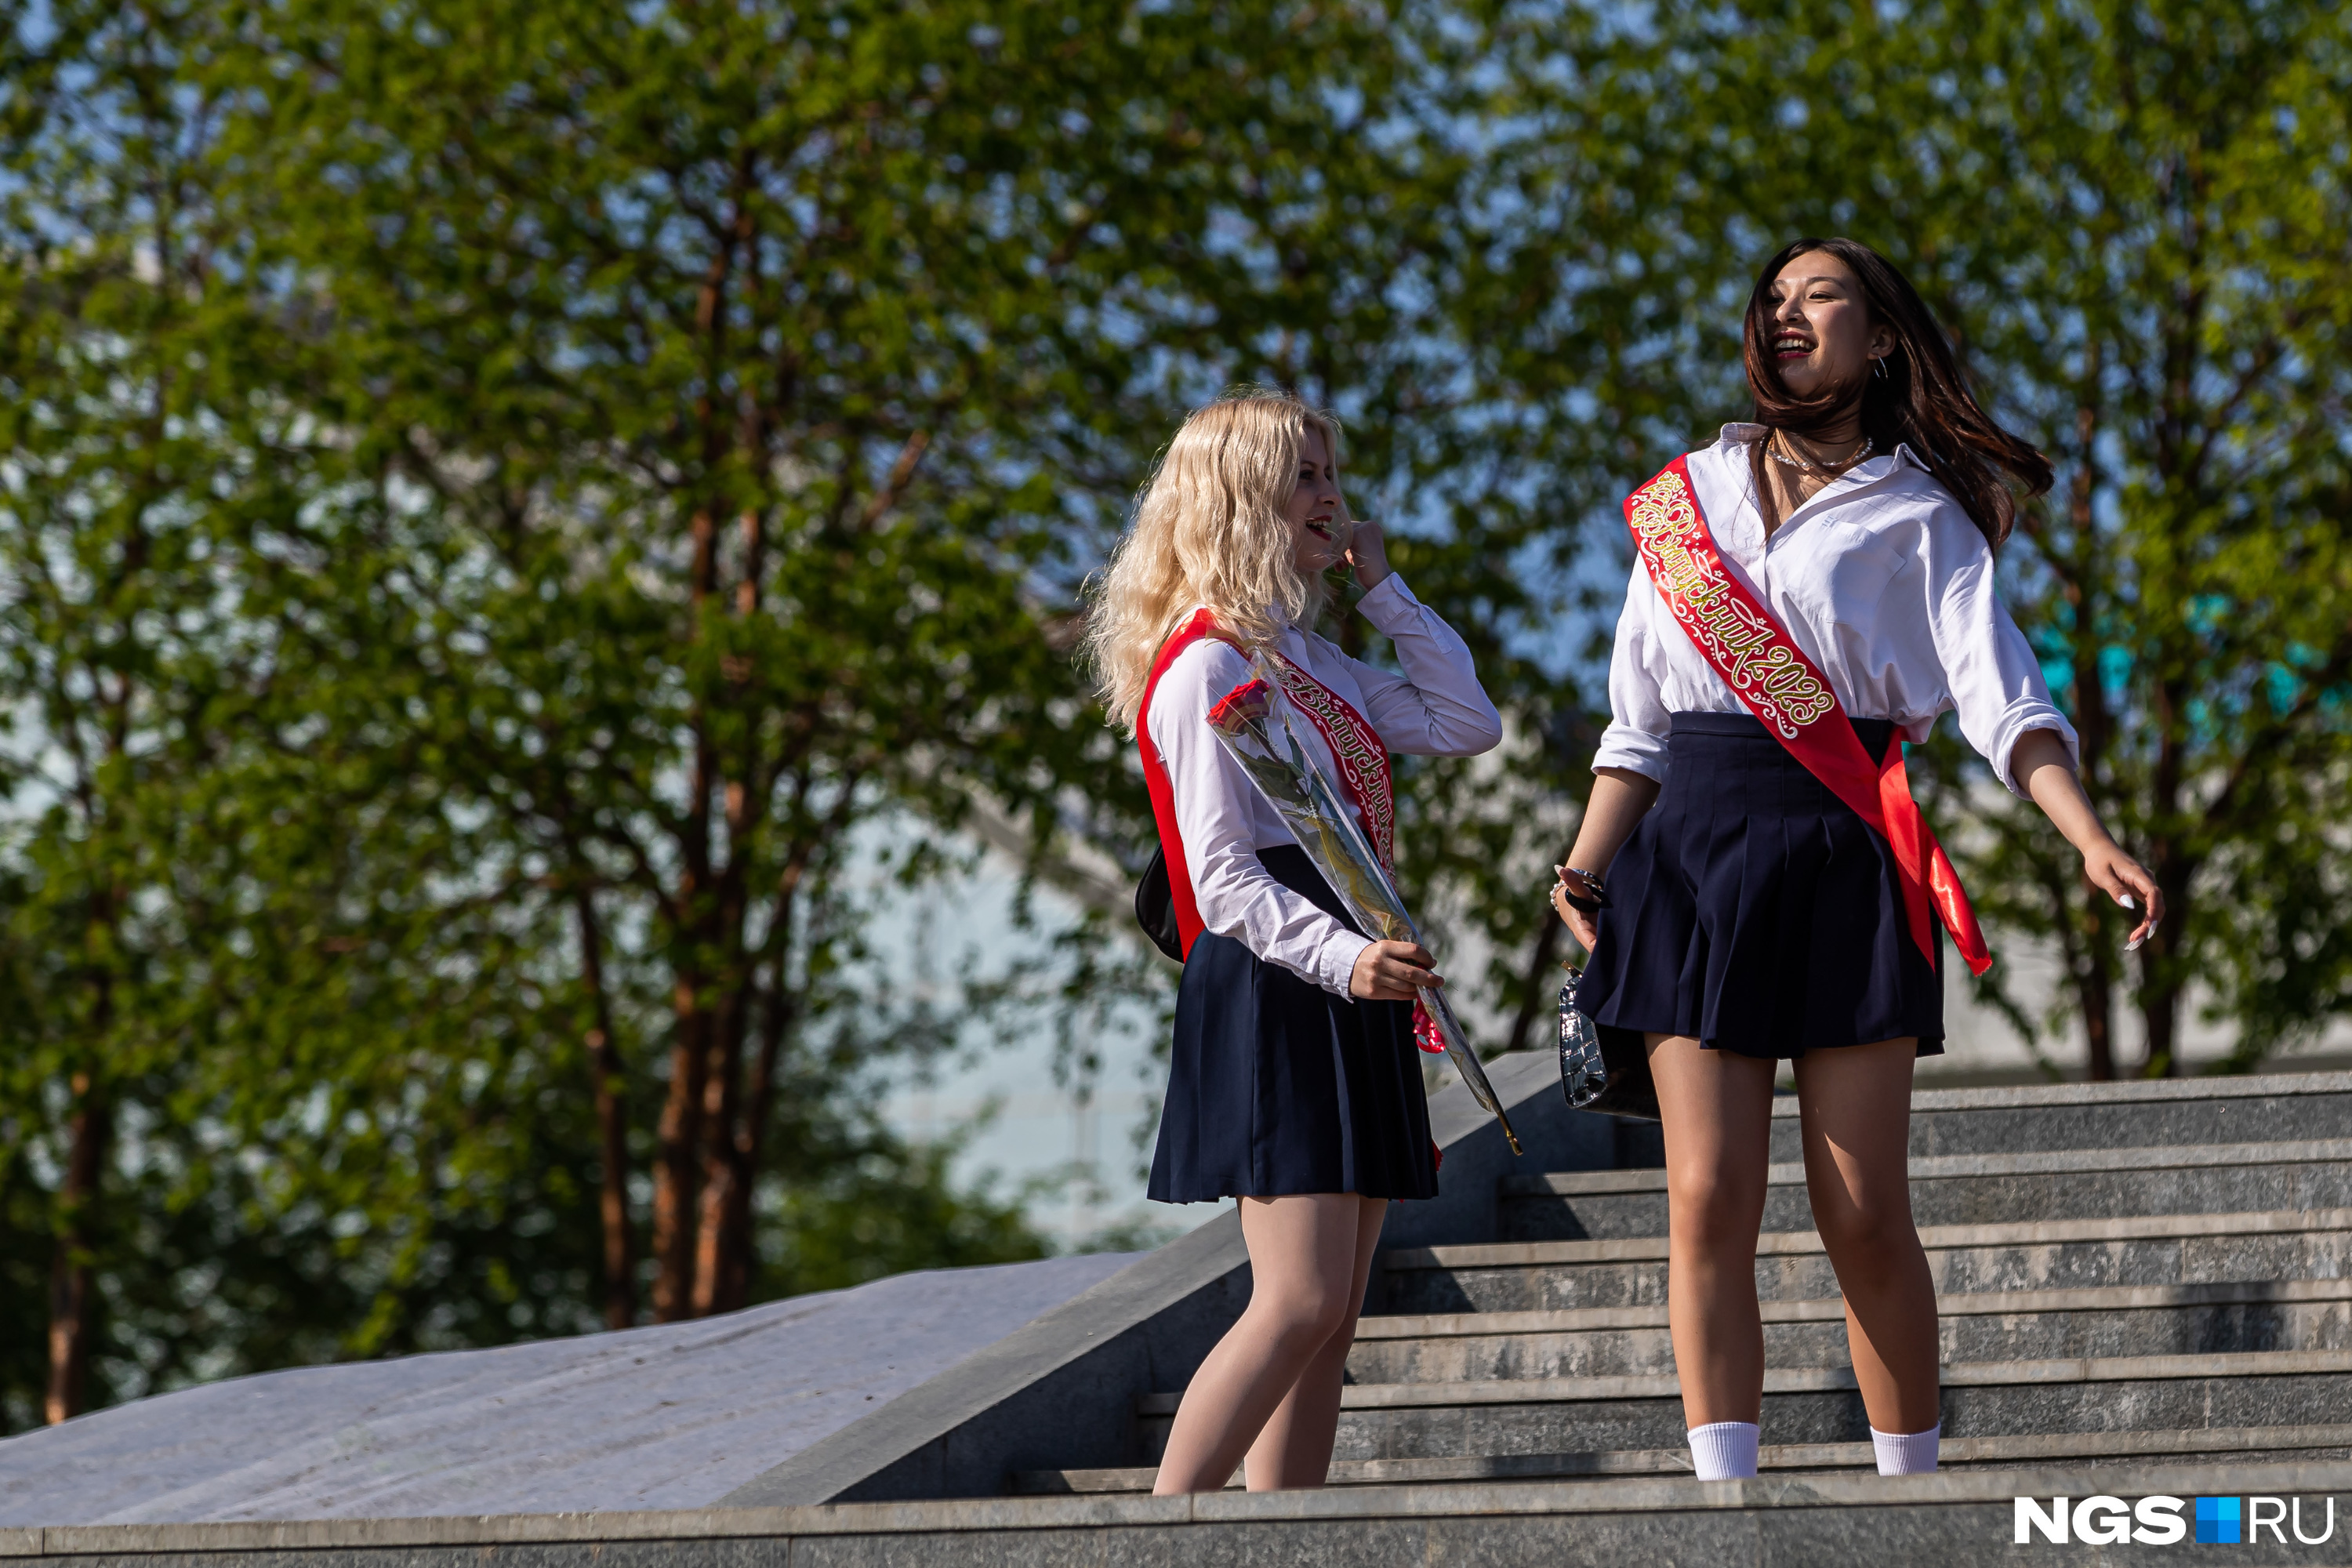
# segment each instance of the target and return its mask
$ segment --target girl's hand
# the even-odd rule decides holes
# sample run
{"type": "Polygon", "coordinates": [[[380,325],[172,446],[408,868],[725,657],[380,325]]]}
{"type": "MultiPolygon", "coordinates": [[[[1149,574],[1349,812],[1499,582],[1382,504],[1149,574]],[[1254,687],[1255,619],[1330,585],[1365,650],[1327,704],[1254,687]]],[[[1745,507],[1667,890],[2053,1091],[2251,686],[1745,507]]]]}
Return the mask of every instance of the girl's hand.
{"type": "Polygon", "coordinates": [[[2163,915],[2163,896],[2149,873],[2112,840],[2095,844],[2083,854],[2085,879],[2115,899],[2125,909],[2144,910],[2144,917],[2126,940],[2126,952],[2138,949],[2154,931],[2163,915]]]}
{"type": "MultiPolygon", "coordinates": [[[[1661,791],[1659,782],[1623,767],[1599,767],[1576,841],[1555,873],[1565,882],[1570,875],[1568,867],[1576,867],[1579,897],[1590,896],[1592,889],[1583,879],[1583,872],[1605,879],[1620,848],[1628,841],[1661,791]]],[[[1589,953],[1594,949],[1598,936],[1595,918],[1567,904],[1557,883],[1550,900],[1559,918],[1589,953]]]]}
{"type": "Polygon", "coordinates": [[[1360,586],[1368,591],[1392,574],[1386,556],[1383,533],[1380,524],[1367,520],[1356,520],[1347,552],[1347,558],[1360,586]]]}
{"type": "Polygon", "coordinates": [[[1350,981],[1350,995],[1366,1000],[1414,1001],[1418,987],[1442,987],[1444,980],[1433,973],[1433,956],[1418,943],[1394,941],[1380,941],[1368,943],[1359,954],[1350,981]]]}
{"type": "Polygon", "coordinates": [[[2126,951],[2137,950],[2153,931],[2164,914],[2162,896],[2149,873],[2116,844],[2098,817],[2082,786],[2070,753],[2057,731],[2041,728],[2021,737],[2011,752],[2011,768],[2026,791],[2083,857],[2085,879],[2126,909],[2143,911],[2143,919],[2127,938],[2126,951]]]}
{"type": "Polygon", "coordinates": [[[1570,906],[1566,900],[1566,889],[1563,882],[1556,882],[1550,896],[1552,907],[1578,942],[1590,953],[1597,943],[1597,926],[1591,916],[1570,906]]]}

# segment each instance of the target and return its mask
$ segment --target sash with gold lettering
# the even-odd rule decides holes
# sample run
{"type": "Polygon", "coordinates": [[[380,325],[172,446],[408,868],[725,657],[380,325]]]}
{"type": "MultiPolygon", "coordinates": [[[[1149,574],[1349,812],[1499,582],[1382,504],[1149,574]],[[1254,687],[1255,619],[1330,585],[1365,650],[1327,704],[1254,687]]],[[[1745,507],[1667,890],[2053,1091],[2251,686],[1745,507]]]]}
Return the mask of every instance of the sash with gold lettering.
{"type": "MultiPolygon", "coordinates": [[[[1392,776],[1386,748],[1367,719],[1350,703],[1276,650],[1268,648],[1268,661],[1296,709],[1304,713],[1320,734],[1335,759],[1341,781],[1385,869],[1394,876],[1393,852],[1395,815],[1392,776]]],[[[1443,1055],[1445,1047],[1424,1007],[1417,999],[1413,1005],[1413,1031],[1416,1044],[1425,1054],[1443,1055]]]]}
{"type": "Polygon", "coordinates": [[[1704,658],[1793,757],[1886,840],[1895,852],[1911,935],[1932,963],[1935,954],[1931,920],[1939,917],[1972,973],[1983,973],[1991,958],[1958,874],[1910,794],[1900,736],[1891,739],[1884,763],[1873,763],[1823,675],[1759,601],[1727,571],[1700,510],[1684,458],[1678,458],[1627,499],[1623,508],[1635,544],[1655,588],[1704,658]]]}
{"type": "MultiPolygon", "coordinates": [[[[1317,729],[1336,762],[1341,784],[1384,868],[1392,874],[1395,812],[1392,778],[1386,749],[1368,720],[1351,704],[1271,647],[1267,658],[1291,702],[1317,729]]],[[[1174,847],[1168,863],[1181,944],[1187,954],[1202,928],[1176,824],[1172,793],[1166,768],[1150,742],[1148,722],[1138,723],[1138,741],[1164,847],[1174,847]]],[[[1216,626],[1212,613],[1202,608],[1164,646],[1155,661],[1144,698],[1145,714],[1160,675],[1184,647],[1205,636],[1233,641],[1216,626]]],[[[1415,1043],[1427,1054],[1443,1054],[1444,1047],[1421,1004],[1414,1003],[1415,1043]]]]}

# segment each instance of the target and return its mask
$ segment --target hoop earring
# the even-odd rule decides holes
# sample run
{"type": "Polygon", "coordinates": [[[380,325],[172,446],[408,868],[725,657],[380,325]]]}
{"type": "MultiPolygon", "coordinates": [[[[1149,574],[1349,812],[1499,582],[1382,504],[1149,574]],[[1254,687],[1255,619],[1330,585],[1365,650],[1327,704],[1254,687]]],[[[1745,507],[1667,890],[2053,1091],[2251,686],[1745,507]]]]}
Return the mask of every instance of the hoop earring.
{"type": "Polygon", "coordinates": [[[1884,356],[1873,356],[1874,373],[1876,378],[1883,380],[1888,379],[1884,356]]]}

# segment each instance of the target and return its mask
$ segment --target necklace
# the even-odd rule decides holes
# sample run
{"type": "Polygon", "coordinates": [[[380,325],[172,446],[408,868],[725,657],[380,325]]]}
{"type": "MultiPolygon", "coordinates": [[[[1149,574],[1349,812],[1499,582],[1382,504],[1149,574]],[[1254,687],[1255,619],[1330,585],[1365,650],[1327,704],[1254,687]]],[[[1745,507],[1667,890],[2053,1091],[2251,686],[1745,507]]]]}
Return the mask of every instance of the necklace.
{"type": "Polygon", "coordinates": [[[1840,474],[1858,464],[1871,454],[1874,447],[1874,440],[1866,437],[1859,450],[1840,463],[1813,463],[1782,452],[1780,448],[1785,442],[1782,433],[1776,428],[1767,445],[1768,455],[1786,466],[1811,474],[1840,474]]]}

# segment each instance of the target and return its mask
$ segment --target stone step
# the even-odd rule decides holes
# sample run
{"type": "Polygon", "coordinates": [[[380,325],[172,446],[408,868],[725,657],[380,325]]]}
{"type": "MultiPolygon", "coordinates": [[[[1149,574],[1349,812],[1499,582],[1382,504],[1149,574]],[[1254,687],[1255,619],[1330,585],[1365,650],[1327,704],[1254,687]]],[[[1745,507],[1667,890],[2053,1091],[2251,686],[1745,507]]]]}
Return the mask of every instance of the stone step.
{"type": "MultiPolygon", "coordinates": [[[[1958,1438],[2124,1430],[2149,1431],[2352,1424],[2352,1351],[2305,1351],[1952,1364],[1942,1369],[1945,1434],[1958,1438]]],[[[1555,1453],[1672,1447],[1685,1438],[1677,1380],[1669,1375],[1632,1376],[1350,1385],[1344,1389],[1336,1458],[1359,1459],[1555,1453]]],[[[1814,1444],[1866,1441],[1869,1427],[1850,1368],[1769,1368],[1765,1376],[1763,1429],[1775,1443],[1814,1444]]],[[[1139,1395],[1135,1413],[1147,1459],[1157,1460],[1180,1397],[1174,1392],[1139,1395]]]]}
{"type": "MultiPolygon", "coordinates": [[[[2139,1432],[2105,1432],[1946,1439],[1940,1447],[1940,1466],[2105,1465],[2178,1456],[2315,1459],[2352,1459],[2352,1425],[2139,1432]]],[[[1687,1448],[1334,1461],[1328,1479],[1330,1486],[1420,1485],[1646,1475],[1688,1475],[1692,1468],[1687,1448]]],[[[1113,1468],[1016,1471],[1009,1479],[1009,1490],[1017,1495],[1149,1493],[1158,1474],[1153,1467],[1113,1468]]],[[[1759,1449],[1760,1471],[1874,1471],[1874,1451],[1868,1442],[1769,1445],[1759,1449]]],[[[1225,1489],[1240,1490],[1244,1479],[1238,1471],[1225,1489]]]]}
{"type": "MultiPolygon", "coordinates": [[[[2352,1206],[2352,1137],[2288,1142],[2114,1150],[2083,1150],[1922,1158],[1912,1161],[1910,1192],[1916,1223],[1930,1226],[2352,1206]]],[[[1664,1236],[1668,1219],[1664,1173],[1661,1170],[1554,1173],[1505,1178],[1498,1186],[1503,1240],[1612,1239],[1664,1236]]],[[[1801,1163],[1769,1166],[1762,1228],[1781,1233],[1807,1230],[1812,1225],[1801,1163]]]]}
{"type": "MultiPolygon", "coordinates": [[[[2347,1563],[2352,1462],[2300,1457],[2283,1462],[2222,1456],[2119,1463],[2092,1472],[2063,1465],[1961,1466],[1933,1475],[1889,1478],[1847,1470],[1769,1472],[1752,1481],[1703,1482],[1685,1474],[1624,1475],[1599,1487],[1578,1478],[1353,1487],[1262,1494],[995,1496],[778,1507],[82,1526],[0,1531],[0,1545],[20,1568],[103,1568],[209,1564],[226,1568],[479,1568],[488,1563],[664,1564],[668,1568],[920,1564],[922,1568],[1007,1568],[1013,1564],[1116,1564],[1118,1568],[1196,1568],[1202,1564],[1539,1564],[1546,1568],[1616,1568],[1651,1563],[1727,1568],[1864,1568],[1931,1563],[1937,1568],[1998,1568],[2021,1561],[2154,1568],[2175,1561],[2332,1564],[2347,1563]],[[2085,1542],[2127,1510],[2087,1499],[2093,1489],[2116,1499],[2228,1497],[2244,1503],[2247,1543],[2200,1557],[2200,1548],[2085,1542]],[[2020,1496],[2069,1515],[2071,1543],[2014,1545],[2020,1496]],[[2284,1526],[2278,1542],[2255,1531],[2273,1520],[2284,1526]]],[[[2193,1516],[2185,1506],[2170,1519],[2183,1532],[2193,1516]]]]}
{"type": "MultiPolygon", "coordinates": [[[[2352,1207],[1927,1226],[1920,1230],[1939,1296],[1981,1291],[2352,1278],[2352,1207]]],[[[1606,1240],[1524,1242],[1394,1250],[1382,1255],[1370,1299],[1384,1313],[1473,1313],[1657,1305],[1665,1300],[1667,1240],[1653,1237],[1606,1240]]],[[[1757,1275],[1759,1295],[1769,1300],[1833,1298],[1840,1289],[1816,1232],[1769,1232],[1759,1238],[1757,1275]]]]}
{"type": "MultiPolygon", "coordinates": [[[[1952,1090],[1916,1091],[1911,1114],[1911,1152],[1920,1157],[2101,1148],[2155,1147],[2333,1137],[2352,1125],[2352,1073],[2324,1073],[1952,1090]]],[[[1781,1163],[1801,1159],[1797,1102],[1785,1095],[1775,1101],[1769,1157],[1781,1163]]]]}
{"type": "MultiPolygon", "coordinates": [[[[2352,1350],[2352,1279],[1951,1294],[1938,1299],[1941,1356],[1947,1363],[2285,1350],[2352,1350]]],[[[1664,1305],[1544,1311],[1364,1318],[1348,1363],[1349,1381],[1360,1384],[1671,1373],[1675,1364],[1664,1305]]],[[[1846,1365],[1849,1356],[1843,1300],[1832,1298],[1764,1302],[1765,1353],[1769,1365],[1802,1367],[1846,1365]]]]}

